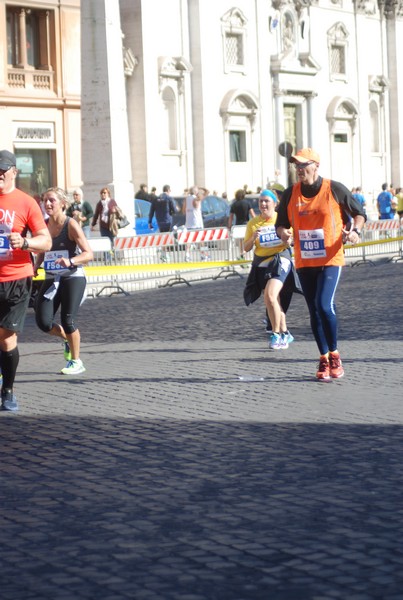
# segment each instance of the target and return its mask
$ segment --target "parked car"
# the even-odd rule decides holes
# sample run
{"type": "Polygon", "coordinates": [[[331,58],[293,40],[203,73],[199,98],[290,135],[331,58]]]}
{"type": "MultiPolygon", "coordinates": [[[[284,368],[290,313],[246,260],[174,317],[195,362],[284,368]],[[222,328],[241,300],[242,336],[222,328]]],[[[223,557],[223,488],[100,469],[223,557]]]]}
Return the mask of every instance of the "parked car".
{"type": "Polygon", "coordinates": [[[148,221],[151,203],[145,200],[141,199],[134,199],[135,207],[135,224],[134,228],[137,235],[144,234],[155,233],[159,231],[158,224],[154,215],[152,220],[153,230],[149,229],[148,225],[148,221]]]}
{"type": "MultiPolygon", "coordinates": [[[[204,227],[206,228],[223,227],[227,227],[229,214],[229,204],[225,199],[210,195],[205,197],[202,201],[201,207],[204,227]]],[[[174,198],[178,212],[173,215],[173,226],[183,226],[185,223],[185,216],[182,212],[182,208],[185,201],[185,196],[178,196],[174,198]]]]}

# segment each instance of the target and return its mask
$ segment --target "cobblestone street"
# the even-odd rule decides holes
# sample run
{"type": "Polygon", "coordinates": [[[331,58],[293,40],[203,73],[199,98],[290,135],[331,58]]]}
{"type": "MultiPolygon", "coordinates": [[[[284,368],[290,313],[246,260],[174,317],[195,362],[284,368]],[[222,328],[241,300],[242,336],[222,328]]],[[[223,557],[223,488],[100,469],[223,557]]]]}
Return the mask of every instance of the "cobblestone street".
{"type": "Polygon", "coordinates": [[[336,299],[340,325],[340,349],[346,373],[343,379],[326,384],[315,382],[318,353],[311,333],[304,298],[295,296],[288,315],[288,325],[296,340],[287,351],[269,351],[263,323],[263,300],[246,308],[242,295],[246,278],[232,278],[87,300],[78,313],[85,374],[69,378],[58,373],[64,365],[61,344],[37,330],[31,308],[20,341],[20,364],[15,389],[21,407],[18,414],[1,413],[2,460],[0,466],[1,600],[403,600],[403,418],[401,380],[403,356],[402,298],[403,263],[345,267],[336,299]]]}

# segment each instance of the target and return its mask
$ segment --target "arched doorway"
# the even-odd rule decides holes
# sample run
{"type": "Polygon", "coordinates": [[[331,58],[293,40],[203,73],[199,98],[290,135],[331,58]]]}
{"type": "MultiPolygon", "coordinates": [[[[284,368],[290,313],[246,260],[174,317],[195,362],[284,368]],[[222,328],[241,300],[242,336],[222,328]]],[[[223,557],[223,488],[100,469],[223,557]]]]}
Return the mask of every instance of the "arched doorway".
{"type": "Polygon", "coordinates": [[[225,96],[220,106],[220,115],[223,123],[226,189],[230,189],[244,185],[254,186],[259,180],[259,170],[255,164],[254,155],[254,135],[258,104],[257,98],[250,92],[242,90],[231,90],[225,96]]]}
{"type": "Polygon", "coordinates": [[[355,184],[355,180],[360,181],[360,177],[358,172],[358,161],[354,158],[359,156],[355,136],[358,117],[358,106],[352,99],[343,97],[335,97],[329,105],[326,116],[329,125],[331,174],[332,179],[343,182],[350,190],[355,184]]]}

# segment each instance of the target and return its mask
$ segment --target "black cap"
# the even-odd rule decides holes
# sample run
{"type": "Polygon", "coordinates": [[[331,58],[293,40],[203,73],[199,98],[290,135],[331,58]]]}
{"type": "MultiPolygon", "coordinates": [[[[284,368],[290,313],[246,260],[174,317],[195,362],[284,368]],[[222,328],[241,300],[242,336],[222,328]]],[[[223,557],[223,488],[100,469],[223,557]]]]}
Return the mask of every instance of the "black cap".
{"type": "Polygon", "coordinates": [[[16,159],[14,154],[6,150],[1,150],[0,153],[0,169],[4,170],[8,170],[9,168],[17,166],[16,165],[16,159]]]}

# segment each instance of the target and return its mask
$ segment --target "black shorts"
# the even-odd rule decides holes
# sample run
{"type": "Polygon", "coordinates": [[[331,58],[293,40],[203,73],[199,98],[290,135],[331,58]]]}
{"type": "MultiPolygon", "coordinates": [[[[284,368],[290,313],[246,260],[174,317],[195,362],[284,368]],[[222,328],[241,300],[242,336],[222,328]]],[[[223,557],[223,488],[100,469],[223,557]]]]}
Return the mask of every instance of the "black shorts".
{"type": "Polygon", "coordinates": [[[11,281],[0,282],[0,327],[15,332],[21,332],[23,327],[31,293],[32,281],[31,277],[11,281]]]}

